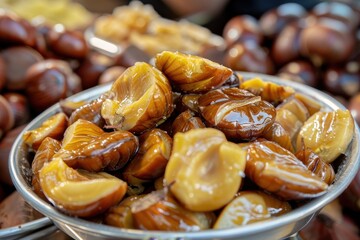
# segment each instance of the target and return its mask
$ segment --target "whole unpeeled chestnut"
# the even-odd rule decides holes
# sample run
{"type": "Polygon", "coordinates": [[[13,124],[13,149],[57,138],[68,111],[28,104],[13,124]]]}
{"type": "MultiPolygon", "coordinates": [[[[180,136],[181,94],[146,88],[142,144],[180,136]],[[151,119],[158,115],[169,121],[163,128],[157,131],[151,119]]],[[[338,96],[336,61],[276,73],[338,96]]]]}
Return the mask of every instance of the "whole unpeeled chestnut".
{"type": "Polygon", "coordinates": [[[88,55],[80,64],[80,65],[76,70],[76,72],[80,78],[82,83],[82,88],[85,89],[96,86],[99,82],[99,78],[102,73],[108,68],[114,64],[114,60],[111,58],[107,56],[97,52],[92,52],[88,54],[88,55]]]}
{"type": "Polygon", "coordinates": [[[261,73],[272,74],[274,70],[273,62],[272,61],[265,50],[260,46],[255,43],[251,42],[245,42],[243,43],[239,43],[235,44],[230,48],[228,50],[225,59],[225,65],[234,70],[241,71],[254,72],[261,73]]]}
{"type": "Polygon", "coordinates": [[[47,44],[52,51],[58,55],[62,57],[69,58],[84,58],[88,54],[89,48],[83,34],[77,31],[65,29],[62,25],[57,24],[52,28],[50,30],[46,36],[47,44]]]}
{"type": "Polygon", "coordinates": [[[9,90],[24,90],[26,85],[25,80],[25,75],[28,68],[34,64],[43,60],[43,58],[40,53],[33,49],[29,47],[21,46],[7,48],[1,51],[0,54],[4,62],[5,67],[6,87],[9,90]]]}
{"type": "Polygon", "coordinates": [[[316,66],[320,66],[324,64],[324,63],[333,64],[341,63],[349,59],[354,49],[355,43],[355,36],[349,32],[347,27],[344,23],[334,19],[326,18],[320,18],[314,23],[304,28],[300,35],[300,51],[302,55],[312,60],[316,66]]]}
{"type": "Polygon", "coordinates": [[[330,67],[326,70],[322,79],[323,80],[322,84],[324,89],[334,95],[340,95],[349,98],[357,94],[360,90],[360,68],[359,64],[355,62],[347,63],[347,66],[343,67],[330,67]]]}
{"type": "Polygon", "coordinates": [[[223,32],[223,36],[228,46],[230,46],[235,43],[240,42],[249,41],[253,41],[259,44],[261,44],[263,37],[259,24],[256,18],[249,15],[241,15],[234,17],[228,21],[224,28],[223,32]]]}
{"type": "Polygon", "coordinates": [[[286,26],[278,35],[275,39],[272,46],[271,50],[271,54],[272,58],[277,65],[282,65],[296,59],[300,57],[300,34],[304,26],[299,22],[292,23],[286,26]]]}
{"type": "Polygon", "coordinates": [[[305,8],[299,4],[295,3],[286,3],[279,6],[264,13],[259,20],[260,26],[265,37],[272,39],[276,37],[285,26],[289,23],[297,20],[305,16],[307,12],[305,8]]]}
{"type": "Polygon", "coordinates": [[[8,102],[12,111],[13,111],[14,115],[14,127],[16,127],[26,123],[30,120],[31,115],[30,114],[29,106],[27,98],[22,94],[14,92],[8,92],[3,94],[3,96],[8,102]]]}
{"type": "Polygon", "coordinates": [[[17,44],[22,45],[34,47],[36,41],[35,34],[35,28],[26,20],[21,18],[15,14],[6,10],[0,9],[0,42],[11,45],[17,44]]]}
{"type": "Polygon", "coordinates": [[[113,66],[103,71],[99,77],[98,82],[98,84],[104,84],[110,82],[114,82],[126,69],[125,67],[119,66],[113,66]]]}
{"type": "Polygon", "coordinates": [[[0,138],[9,130],[14,126],[15,121],[13,112],[9,103],[1,94],[0,96],[0,138]]]}
{"type": "Polygon", "coordinates": [[[305,60],[298,60],[294,61],[291,61],[286,64],[281,68],[280,69],[277,74],[280,78],[282,78],[298,82],[314,87],[318,86],[318,82],[317,71],[315,67],[309,62],[305,60]]]}
{"type": "Polygon", "coordinates": [[[5,85],[6,81],[5,72],[5,64],[3,59],[0,55],[0,91],[2,90],[5,85]]]}
{"type": "Polygon", "coordinates": [[[72,95],[77,92],[81,90],[81,83],[79,77],[73,73],[70,67],[66,62],[59,60],[46,60],[33,65],[30,67],[26,73],[26,94],[29,100],[30,105],[34,110],[39,112],[44,110],[52,105],[56,103],[60,100],[72,95]]]}

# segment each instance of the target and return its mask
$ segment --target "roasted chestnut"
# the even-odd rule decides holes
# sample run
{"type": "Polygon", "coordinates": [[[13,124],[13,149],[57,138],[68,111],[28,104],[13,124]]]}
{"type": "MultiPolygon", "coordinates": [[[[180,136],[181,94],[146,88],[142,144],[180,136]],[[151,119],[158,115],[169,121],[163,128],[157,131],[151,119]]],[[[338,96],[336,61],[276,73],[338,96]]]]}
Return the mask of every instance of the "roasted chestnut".
{"type": "Polygon", "coordinates": [[[26,87],[26,73],[29,68],[36,63],[40,62],[44,59],[37,51],[29,47],[19,46],[7,48],[1,51],[0,54],[4,62],[5,66],[6,88],[9,90],[24,90],[26,87]]]}
{"type": "Polygon", "coordinates": [[[22,94],[13,92],[8,92],[4,94],[3,95],[3,96],[8,102],[10,106],[12,111],[13,111],[15,120],[14,127],[16,127],[26,123],[30,120],[32,116],[31,117],[28,101],[26,97],[22,94]]]}
{"type": "Polygon", "coordinates": [[[99,77],[98,82],[98,84],[103,84],[111,82],[114,82],[126,69],[125,67],[119,66],[112,66],[103,71],[99,77]]]}
{"type": "Polygon", "coordinates": [[[274,71],[274,65],[272,61],[267,53],[264,48],[253,42],[246,42],[242,43],[237,43],[228,49],[227,53],[225,57],[225,65],[234,70],[241,71],[261,73],[272,74],[274,71]]]}
{"type": "Polygon", "coordinates": [[[69,58],[74,58],[79,59],[84,58],[88,54],[89,48],[83,34],[77,31],[73,30],[65,29],[63,25],[57,24],[47,33],[46,37],[47,45],[53,52],[62,57],[69,58]]]}
{"type": "Polygon", "coordinates": [[[262,42],[263,36],[257,19],[249,15],[241,15],[231,18],[226,24],[223,31],[223,36],[228,46],[230,46],[237,42],[242,43],[246,41],[253,41],[260,45],[262,42]]]}
{"type": "Polygon", "coordinates": [[[15,116],[10,104],[1,94],[0,97],[0,113],[1,111],[0,118],[0,140],[2,136],[4,134],[14,126],[15,122],[15,116]]]}
{"type": "Polygon", "coordinates": [[[281,78],[297,82],[314,87],[315,87],[319,86],[319,82],[317,70],[314,65],[310,62],[305,60],[295,60],[297,61],[292,61],[287,63],[282,67],[278,71],[277,75],[281,78]]]}
{"type": "Polygon", "coordinates": [[[286,25],[303,17],[307,14],[306,9],[301,5],[297,3],[286,3],[277,7],[266,12],[260,17],[259,21],[260,27],[263,33],[267,38],[274,39],[286,25]]]}

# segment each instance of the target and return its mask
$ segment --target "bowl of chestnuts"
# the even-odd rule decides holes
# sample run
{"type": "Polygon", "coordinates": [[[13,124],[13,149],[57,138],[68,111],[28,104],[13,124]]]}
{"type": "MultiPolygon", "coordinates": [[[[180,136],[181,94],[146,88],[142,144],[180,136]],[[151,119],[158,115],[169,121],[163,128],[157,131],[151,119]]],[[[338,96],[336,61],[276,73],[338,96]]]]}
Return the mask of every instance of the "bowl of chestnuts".
{"type": "Polygon", "coordinates": [[[74,239],[282,239],[297,233],[327,204],[340,195],[352,181],[359,167],[359,130],[350,112],[336,100],[323,92],[303,84],[263,74],[236,72],[229,68],[202,57],[176,52],[165,51],[155,55],[153,63],[138,62],[126,69],[114,82],[88,89],[59,102],[43,112],[25,127],[16,140],[12,148],[10,158],[10,172],[15,186],[30,205],[52,220],[56,226],[74,239]]]}

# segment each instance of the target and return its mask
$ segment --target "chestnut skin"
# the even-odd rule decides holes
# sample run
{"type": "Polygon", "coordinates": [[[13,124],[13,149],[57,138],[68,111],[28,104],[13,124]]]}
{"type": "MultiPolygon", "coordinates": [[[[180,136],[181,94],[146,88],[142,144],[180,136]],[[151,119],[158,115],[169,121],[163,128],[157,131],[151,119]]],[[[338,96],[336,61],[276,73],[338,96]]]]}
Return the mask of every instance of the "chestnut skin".
{"type": "Polygon", "coordinates": [[[259,21],[260,27],[265,37],[270,39],[274,39],[287,24],[302,18],[308,13],[305,8],[299,4],[295,3],[285,3],[275,8],[274,8],[266,12],[260,17],[259,21]]]}
{"type": "Polygon", "coordinates": [[[23,45],[32,47],[35,46],[36,40],[35,33],[36,31],[34,27],[26,20],[11,12],[4,10],[0,10],[0,42],[10,45],[23,45]]]}
{"type": "Polygon", "coordinates": [[[246,42],[240,43],[235,44],[230,48],[228,50],[225,59],[225,65],[234,70],[239,71],[256,72],[258,73],[273,74],[274,70],[274,64],[265,50],[254,42],[246,42]]]}
{"type": "Polygon", "coordinates": [[[248,15],[240,15],[234,17],[227,22],[225,26],[222,34],[228,46],[235,44],[233,43],[248,41],[253,41],[260,45],[263,39],[262,31],[261,30],[257,19],[252,16],[248,15]]]}
{"type": "Polygon", "coordinates": [[[25,75],[28,68],[34,64],[39,62],[43,60],[43,58],[40,53],[33,49],[29,47],[21,46],[14,47],[10,47],[3,50],[0,53],[1,56],[4,61],[5,66],[6,88],[13,91],[24,90],[26,85],[25,80],[25,75]]]}
{"type": "Polygon", "coordinates": [[[31,119],[31,116],[28,101],[25,95],[19,93],[13,92],[8,92],[3,94],[3,96],[8,102],[12,111],[13,111],[14,115],[14,121],[15,119],[14,127],[16,127],[26,123],[31,119]]]}
{"type": "Polygon", "coordinates": [[[339,95],[344,97],[349,98],[357,94],[360,90],[360,76],[359,63],[353,62],[349,62],[345,67],[335,66],[327,68],[322,79],[323,80],[322,84],[324,90],[329,92],[334,95],[339,95]]]}
{"type": "Polygon", "coordinates": [[[359,126],[360,124],[360,93],[357,93],[357,94],[350,98],[348,106],[347,106],[351,113],[354,119],[359,126]]]}
{"type": "Polygon", "coordinates": [[[81,80],[82,85],[82,89],[87,89],[94,86],[98,85],[100,75],[108,68],[114,64],[114,60],[111,58],[100,53],[94,52],[90,52],[87,56],[80,64],[80,65],[75,71],[80,78],[81,80]]]}
{"type": "Polygon", "coordinates": [[[31,108],[37,112],[40,112],[61,100],[72,95],[81,90],[81,82],[79,77],[71,71],[72,70],[67,62],[59,60],[49,60],[51,59],[37,63],[30,67],[26,73],[26,87],[25,91],[29,101],[31,108]]]}
{"type": "Polygon", "coordinates": [[[280,66],[294,60],[298,59],[300,56],[300,34],[303,28],[304,28],[304,24],[299,21],[287,25],[278,35],[275,39],[273,44],[271,48],[271,54],[272,58],[276,64],[280,66]]]}
{"type": "Polygon", "coordinates": [[[60,25],[56,25],[47,32],[46,37],[47,44],[52,51],[56,54],[64,58],[73,58],[78,59],[85,58],[89,52],[89,48],[87,43],[82,33],[74,30],[69,30],[60,25]]]}
{"type": "Polygon", "coordinates": [[[319,18],[315,23],[311,24],[304,29],[303,30],[300,35],[300,51],[303,56],[309,58],[313,61],[316,66],[321,66],[324,64],[335,64],[344,62],[349,59],[354,49],[355,45],[355,36],[349,32],[345,24],[337,20],[328,18],[319,18]]]}
{"type": "Polygon", "coordinates": [[[279,69],[278,73],[276,74],[281,78],[282,78],[294,81],[299,82],[312,87],[317,87],[319,84],[317,69],[309,61],[305,60],[295,60],[297,61],[293,61],[289,62],[279,69]]]}
{"type": "Polygon", "coordinates": [[[99,77],[98,84],[103,84],[111,82],[114,82],[126,69],[125,67],[121,66],[112,66],[103,71],[99,77]]]}
{"type": "Polygon", "coordinates": [[[0,55],[0,92],[1,92],[5,85],[6,81],[5,70],[6,72],[5,68],[5,64],[3,59],[0,55]]]}
{"type": "Polygon", "coordinates": [[[0,140],[2,136],[14,126],[15,122],[15,117],[10,105],[6,98],[1,95],[0,96],[0,140]]]}

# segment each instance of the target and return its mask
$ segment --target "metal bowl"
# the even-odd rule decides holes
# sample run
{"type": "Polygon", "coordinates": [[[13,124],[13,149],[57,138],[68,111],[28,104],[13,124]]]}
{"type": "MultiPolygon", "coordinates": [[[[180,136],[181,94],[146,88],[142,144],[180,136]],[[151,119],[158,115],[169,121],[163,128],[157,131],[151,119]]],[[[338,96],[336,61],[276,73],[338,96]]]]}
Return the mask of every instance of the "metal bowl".
{"type": "MultiPolygon", "coordinates": [[[[16,188],[31,205],[40,212],[51,219],[57,227],[75,239],[241,239],[263,240],[266,239],[282,239],[290,236],[302,229],[322,208],[341,194],[351,182],[358,170],[360,165],[359,154],[359,130],[356,124],[355,133],[352,141],[343,157],[342,162],[337,169],[335,182],[330,186],[327,193],[319,197],[314,199],[284,215],[264,221],[241,227],[217,230],[208,230],[196,232],[179,232],[147,231],[117,228],[101,224],[91,222],[86,220],[68,216],[59,211],[50,204],[44,201],[35,194],[31,188],[29,176],[31,171],[26,149],[20,134],[13,145],[10,157],[10,171],[12,179],[16,188]]],[[[320,91],[298,83],[284,80],[272,76],[249,73],[240,73],[245,79],[257,76],[265,80],[292,87],[297,91],[311,97],[323,105],[325,110],[345,109],[345,107],[333,98],[320,91]]],[[[110,88],[110,84],[98,86],[75,95],[69,98],[74,101],[94,99],[110,88]]],[[[60,111],[60,105],[56,104],[41,114],[30,123],[23,131],[36,128],[50,116],[60,111]]]]}

